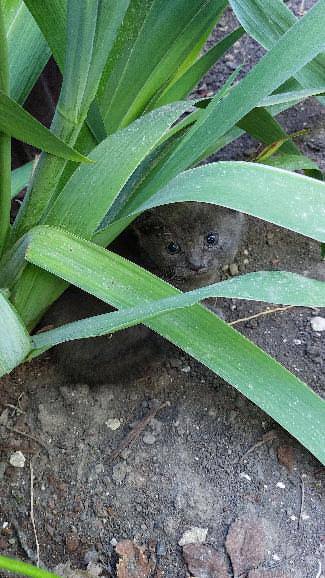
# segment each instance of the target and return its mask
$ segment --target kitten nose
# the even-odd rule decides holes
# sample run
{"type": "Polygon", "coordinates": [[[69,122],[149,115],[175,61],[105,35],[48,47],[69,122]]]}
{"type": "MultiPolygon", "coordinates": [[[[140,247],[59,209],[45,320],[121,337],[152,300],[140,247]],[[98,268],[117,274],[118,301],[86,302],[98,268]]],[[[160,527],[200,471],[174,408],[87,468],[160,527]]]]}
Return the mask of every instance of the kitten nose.
{"type": "Polygon", "coordinates": [[[194,259],[190,259],[192,260],[189,260],[189,268],[190,270],[195,272],[199,272],[204,269],[204,267],[200,261],[194,259]]]}

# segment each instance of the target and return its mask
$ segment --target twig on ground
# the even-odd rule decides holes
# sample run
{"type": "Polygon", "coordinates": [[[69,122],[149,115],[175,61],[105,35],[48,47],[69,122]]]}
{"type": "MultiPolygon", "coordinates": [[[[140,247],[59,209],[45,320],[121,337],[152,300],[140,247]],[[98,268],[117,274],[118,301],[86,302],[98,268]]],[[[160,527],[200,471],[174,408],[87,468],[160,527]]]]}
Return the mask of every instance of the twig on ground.
{"type": "Polygon", "coordinates": [[[263,438],[256,443],[250,448],[239,458],[238,463],[245,459],[250,453],[254,451],[258,448],[266,444],[267,442],[272,441],[278,437],[278,433],[274,430],[269,430],[271,431],[264,433],[263,438]]]}
{"type": "Polygon", "coordinates": [[[37,567],[39,567],[40,561],[40,550],[38,538],[36,528],[34,516],[34,473],[33,469],[32,462],[30,462],[30,516],[35,540],[36,548],[36,563],[37,567]]]}
{"type": "Polygon", "coordinates": [[[112,461],[114,461],[119,457],[123,450],[127,448],[132,446],[139,437],[143,431],[150,422],[156,415],[158,412],[169,404],[169,402],[165,402],[157,406],[153,407],[147,415],[135,425],[135,426],[129,433],[117,448],[112,452],[111,457],[112,461]]]}
{"type": "MultiPolygon", "coordinates": [[[[0,444],[0,452],[8,452],[10,451],[15,452],[19,449],[17,447],[4,445],[0,444]]],[[[36,452],[36,450],[28,449],[22,449],[23,453],[28,454],[35,454],[36,452]]]]}
{"type": "Polygon", "coordinates": [[[16,519],[15,518],[11,518],[11,523],[15,530],[17,535],[18,541],[22,549],[25,553],[28,559],[32,561],[33,562],[35,562],[36,558],[36,556],[33,550],[29,547],[27,542],[27,538],[25,534],[21,529],[16,519]]]}
{"type": "Polygon", "coordinates": [[[302,476],[300,476],[301,484],[301,496],[299,513],[298,524],[298,530],[300,529],[302,518],[304,508],[305,496],[305,488],[304,481],[302,476]]]}
{"type": "Polygon", "coordinates": [[[247,321],[263,316],[264,316],[278,312],[282,312],[293,308],[294,306],[290,305],[290,306],[281,307],[265,310],[261,312],[247,317],[241,318],[231,322],[229,322],[229,325],[233,325],[247,321]]]}
{"type": "Polygon", "coordinates": [[[315,578],[321,578],[322,570],[322,565],[320,560],[318,560],[318,570],[317,574],[315,578]]]}
{"type": "Polygon", "coordinates": [[[22,431],[7,425],[4,425],[4,426],[7,430],[27,438],[35,442],[41,446],[48,452],[48,448],[47,447],[42,441],[30,434],[28,434],[22,431]]]}
{"type": "Polygon", "coordinates": [[[5,403],[4,406],[11,409],[15,410],[17,413],[21,414],[25,414],[26,412],[21,409],[17,406],[9,403],[5,403]]]}

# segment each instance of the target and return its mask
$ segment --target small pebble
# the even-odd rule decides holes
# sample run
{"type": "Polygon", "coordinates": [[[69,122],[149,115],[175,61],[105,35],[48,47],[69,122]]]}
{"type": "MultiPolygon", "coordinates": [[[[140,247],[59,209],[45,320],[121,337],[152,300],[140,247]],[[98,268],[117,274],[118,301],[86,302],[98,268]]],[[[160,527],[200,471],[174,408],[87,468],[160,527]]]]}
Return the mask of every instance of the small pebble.
{"type": "Polygon", "coordinates": [[[283,482],[279,482],[276,484],[276,488],[277,487],[281,489],[285,489],[286,486],[285,485],[283,482]]]}
{"type": "Polygon", "coordinates": [[[92,550],[88,550],[84,555],[84,561],[86,565],[87,565],[92,562],[93,563],[97,562],[99,558],[99,552],[98,554],[97,550],[94,549],[92,550]]]}
{"type": "Polygon", "coordinates": [[[112,476],[114,483],[118,485],[122,484],[128,472],[128,468],[124,461],[121,463],[117,464],[113,467],[113,471],[112,476]]]}
{"type": "Polygon", "coordinates": [[[247,474],[243,472],[242,471],[239,475],[239,477],[248,480],[246,481],[251,481],[251,477],[247,474]]]}
{"type": "Polygon", "coordinates": [[[294,339],[293,341],[294,345],[301,345],[302,343],[303,342],[299,339],[294,339]]]}
{"type": "Polygon", "coordinates": [[[25,465],[26,458],[25,458],[24,454],[20,451],[15,451],[10,457],[9,461],[12,466],[18,468],[23,468],[25,465]]]}
{"type": "Polygon", "coordinates": [[[117,539],[114,537],[110,540],[110,543],[112,547],[116,547],[116,546],[118,543],[117,539]]]}
{"type": "Polygon", "coordinates": [[[236,263],[232,263],[232,265],[231,263],[229,267],[230,273],[233,277],[234,276],[238,275],[239,273],[238,265],[236,263]]]}
{"type": "Polygon", "coordinates": [[[75,552],[78,550],[79,546],[79,538],[76,534],[72,533],[66,536],[66,547],[68,552],[71,553],[75,552]]]}
{"type": "Polygon", "coordinates": [[[206,540],[208,529],[209,528],[193,527],[184,532],[184,533],[178,543],[181,547],[187,544],[200,543],[204,543],[206,540]]]}
{"type": "Polygon", "coordinates": [[[113,431],[117,430],[121,425],[121,421],[120,420],[116,418],[111,418],[113,419],[108,419],[105,423],[106,426],[113,431]]]}
{"type": "Polygon", "coordinates": [[[245,265],[248,265],[249,263],[249,259],[245,258],[243,261],[244,266],[245,265]]]}
{"type": "Polygon", "coordinates": [[[185,373],[189,373],[191,371],[191,367],[188,365],[183,367],[182,366],[181,371],[185,373]]]}
{"type": "Polygon", "coordinates": [[[318,316],[314,317],[310,321],[312,329],[317,332],[320,332],[325,331],[325,318],[318,316]]]}
{"type": "Polygon", "coordinates": [[[143,437],[143,442],[148,445],[152,445],[156,442],[156,438],[153,434],[149,433],[146,433],[143,437]]]}

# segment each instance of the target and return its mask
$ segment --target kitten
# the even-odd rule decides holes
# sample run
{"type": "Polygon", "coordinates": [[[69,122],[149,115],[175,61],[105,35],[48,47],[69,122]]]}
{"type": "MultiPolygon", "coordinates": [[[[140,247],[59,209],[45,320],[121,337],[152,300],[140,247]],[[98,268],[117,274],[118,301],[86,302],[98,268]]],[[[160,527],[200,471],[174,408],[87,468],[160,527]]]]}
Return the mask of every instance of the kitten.
{"type": "MultiPolygon", "coordinates": [[[[113,249],[150,270],[170,283],[184,291],[212,283],[218,280],[222,266],[232,262],[237,252],[246,227],[246,218],[240,213],[212,205],[187,202],[165,206],[150,210],[137,219],[128,232],[115,243],[113,249]]],[[[170,350],[165,341],[142,324],[111,335],[69,342],[59,345],[53,350],[60,369],[71,382],[84,382],[92,384],[121,381],[142,376],[149,367],[170,350]]],[[[111,307],[72,286],[54,305],[46,316],[45,323],[59,325],[90,316],[112,311],[111,307]]],[[[222,316],[219,310],[214,309],[215,313],[222,316]]]]}
{"type": "Polygon", "coordinates": [[[224,265],[232,263],[244,234],[246,227],[246,217],[241,213],[204,203],[186,202],[163,206],[146,212],[134,223],[133,228],[138,240],[140,250],[140,254],[148,268],[183,291],[196,288],[216,282],[224,265]]]}

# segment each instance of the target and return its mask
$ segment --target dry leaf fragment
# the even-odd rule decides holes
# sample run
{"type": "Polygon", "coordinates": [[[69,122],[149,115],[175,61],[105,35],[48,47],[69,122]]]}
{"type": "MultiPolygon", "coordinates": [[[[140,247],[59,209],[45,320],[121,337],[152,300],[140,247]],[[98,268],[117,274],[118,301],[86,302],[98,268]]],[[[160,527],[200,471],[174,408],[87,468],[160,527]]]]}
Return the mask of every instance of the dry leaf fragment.
{"type": "Polygon", "coordinates": [[[215,550],[214,548],[201,544],[188,544],[183,547],[183,556],[188,569],[191,575],[197,578],[229,578],[227,570],[227,566],[224,554],[215,550]]]}
{"type": "Polygon", "coordinates": [[[232,563],[235,578],[240,575],[262,564],[268,558],[268,551],[271,547],[271,540],[273,532],[266,520],[253,516],[237,518],[230,528],[226,540],[226,548],[232,563]]]}
{"type": "Polygon", "coordinates": [[[292,472],[295,461],[294,456],[294,451],[292,446],[288,445],[282,445],[278,447],[277,451],[277,455],[279,463],[285,467],[290,473],[292,472]]]}
{"type": "Polygon", "coordinates": [[[152,564],[148,559],[142,548],[140,548],[137,544],[130,540],[121,540],[116,547],[116,552],[121,558],[117,566],[117,574],[118,578],[148,578],[153,569],[152,564]]]}

